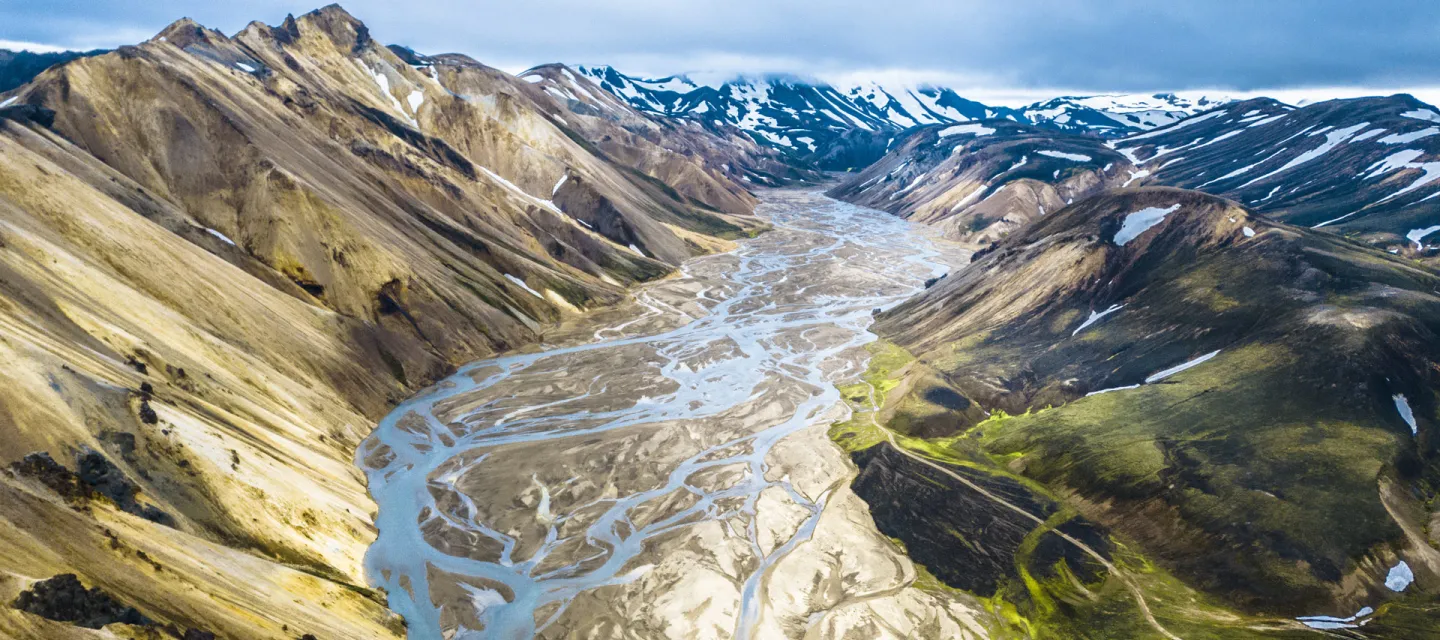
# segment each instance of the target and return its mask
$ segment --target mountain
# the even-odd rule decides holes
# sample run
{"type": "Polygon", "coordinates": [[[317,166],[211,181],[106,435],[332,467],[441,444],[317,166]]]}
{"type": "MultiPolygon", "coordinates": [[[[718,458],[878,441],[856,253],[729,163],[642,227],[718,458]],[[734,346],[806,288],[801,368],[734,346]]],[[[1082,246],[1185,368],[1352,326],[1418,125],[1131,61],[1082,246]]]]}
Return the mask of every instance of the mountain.
{"type": "Polygon", "coordinates": [[[985,120],[966,124],[929,126],[917,129],[881,159],[827,193],[833,197],[941,228],[947,237],[972,243],[989,244],[1072,201],[1103,189],[1127,185],[1134,168],[1128,159],[1093,137],[1068,134],[1005,120],[985,120]]]}
{"type": "Polygon", "coordinates": [[[989,106],[963,97],[951,89],[933,85],[902,85],[868,80],[840,86],[787,76],[740,77],[716,83],[701,83],[681,74],[653,80],[627,75],[611,67],[578,65],[573,68],[640,111],[737,127],[759,140],[829,170],[848,170],[864,167],[882,156],[893,144],[895,134],[914,127],[1000,118],[1056,130],[1112,137],[1139,132],[1171,123],[1229,100],[1201,95],[1184,98],[1175,94],[1078,96],[1058,98],[1017,109],[989,106]]]}
{"type": "Polygon", "coordinates": [[[962,121],[999,115],[997,111],[962,98],[947,89],[923,88],[888,90],[876,84],[845,89],[786,76],[735,79],[714,85],[701,85],[681,75],[651,81],[627,76],[608,66],[579,66],[574,68],[635,108],[649,112],[704,121],[714,126],[732,126],[766,143],[825,169],[851,169],[866,166],[882,155],[892,139],[904,129],[921,124],[962,121]]]}
{"type": "Polygon", "coordinates": [[[1035,103],[1020,110],[1021,120],[1059,130],[1092,133],[1107,137],[1134,133],[1168,125],[1200,112],[1206,111],[1233,101],[1229,98],[1204,95],[1183,96],[1172,93],[1152,94],[1116,94],[1089,96],[1068,96],[1035,103]]]}
{"type": "MultiPolygon", "coordinates": [[[[468,361],[540,341],[548,329],[587,310],[621,301],[632,283],[664,277],[686,258],[723,249],[765,227],[738,172],[782,182],[805,174],[778,166],[775,152],[742,138],[633,113],[602,113],[460,55],[401,55],[378,43],[364,24],[335,5],[272,26],[253,22],[232,37],[183,19],[145,43],[51,67],[14,92],[0,115],[0,319],[7,383],[0,387],[0,423],[7,474],[0,475],[0,599],[63,620],[126,621],[150,627],[115,633],[206,632],[222,637],[396,637],[405,629],[366,582],[361,558],[374,538],[373,507],[353,458],[358,444],[395,403],[468,361]]],[[[0,606],[0,636],[22,638],[98,637],[80,628],[0,606]]]]}
{"type": "Polygon", "coordinates": [[[917,297],[879,315],[875,331],[902,350],[868,383],[883,393],[879,418],[893,436],[853,423],[832,433],[862,467],[856,491],[870,503],[882,531],[899,538],[913,557],[966,565],[970,556],[1015,552],[1015,559],[957,586],[1017,603],[1017,625],[1040,635],[1075,638],[1084,628],[1128,629],[1122,637],[1149,637],[1145,619],[1183,637],[1290,637],[1305,627],[1273,623],[1275,617],[1328,616],[1305,624],[1363,627],[1365,638],[1427,637],[1437,632],[1433,590],[1440,573],[1436,536],[1440,367],[1440,274],[1338,235],[1275,222],[1237,203],[1195,191],[1155,187],[1106,191],[1054,212],[1017,231],[917,297]],[[1022,533],[1037,526],[996,505],[996,496],[1052,518],[1046,521],[1114,562],[1062,560],[1059,553],[978,525],[973,518],[1013,521],[1022,533]],[[937,483],[948,493],[941,503],[923,502],[937,483]],[[977,513],[945,505],[981,504],[977,513]],[[942,467],[967,484],[937,476],[942,467]]]}
{"type": "Polygon", "coordinates": [[[27,51],[14,51],[0,48],[0,95],[28,82],[48,68],[79,58],[97,55],[106,52],[103,50],[81,51],[69,51],[38,53],[27,51]]]}
{"type": "MultiPolygon", "coordinates": [[[[704,168],[729,180],[727,189],[743,191],[738,185],[747,183],[757,186],[779,186],[798,181],[819,181],[823,175],[798,167],[780,151],[758,143],[740,129],[713,121],[665,117],[643,112],[564,65],[552,64],[531,69],[518,76],[575,112],[589,116],[569,123],[604,154],[623,161],[672,185],[685,185],[691,182],[688,176],[661,173],[667,168],[690,167],[696,163],[682,161],[686,158],[700,158],[704,168]],[[668,154],[638,153],[637,148],[660,145],[668,154]]],[[[753,197],[747,205],[753,208],[753,197]]]]}
{"type": "Polygon", "coordinates": [[[1173,125],[1111,142],[1110,146],[1134,159],[1148,176],[1144,182],[1194,188],[1236,199],[1274,218],[1305,226],[1322,227],[1409,255],[1435,255],[1424,248],[1426,236],[1440,224],[1440,201],[1434,198],[1440,188],[1440,120],[1440,110],[1406,95],[1325,101],[1296,109],[1265,98],[1240,102],[1181,121],[1173,125]]]}

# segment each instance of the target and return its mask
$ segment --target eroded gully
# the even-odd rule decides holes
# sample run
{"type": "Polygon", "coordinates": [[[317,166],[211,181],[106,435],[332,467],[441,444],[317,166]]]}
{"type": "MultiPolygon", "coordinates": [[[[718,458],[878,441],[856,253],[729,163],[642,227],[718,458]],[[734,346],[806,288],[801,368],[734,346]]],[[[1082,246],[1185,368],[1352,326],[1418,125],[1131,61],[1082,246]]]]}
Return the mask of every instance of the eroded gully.
{"type": "Polygon", "coordinates": [[[378,507],[378,537],[366,559],[371,582],[387,591],[391,608],[405,617],[411,638],[520,638],[574,633],[604,637],[607,626],[641,636],[773,637],[844,625],[850,617],[930,617],[961,630],[968,626],[963,605],[902,592],[914,578],[907,560],[890,557],[891,569],[865,568],[889,552],[864,518],[842,515],[863,508],[846,487],[850,472],[840,452],[824,439],[824,427],[847,412],[835,386],[863,372],[872,311],[898,303],[965,258],[962,251],[938,241],[924,228],[801,190],[769,191],[760,210],[776,227],[733,252],[688,261],[678,277],[639,287],[631,308],[599,315],[585,328],[550,337],[544,350],[476,362],[399,406],[383,420],[356,455],[378,507]],[[846,602],[849,591],[897,592],[892,601],[840,616],[815,602],[846,602]],[[777,572],[801,586],[770,589],[777,572]],[[835,595],[818,591],[833,578],[835,595]]]}

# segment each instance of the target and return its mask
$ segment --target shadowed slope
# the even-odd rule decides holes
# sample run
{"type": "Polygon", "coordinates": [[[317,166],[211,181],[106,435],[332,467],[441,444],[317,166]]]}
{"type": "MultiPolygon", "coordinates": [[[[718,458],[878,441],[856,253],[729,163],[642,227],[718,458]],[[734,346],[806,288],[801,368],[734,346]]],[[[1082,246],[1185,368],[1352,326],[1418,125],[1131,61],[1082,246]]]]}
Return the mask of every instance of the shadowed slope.
{"type": "Polygon", "coordinates": [[[1331,234],[1275,224],[1225,200],[1191,191],[1152,188],[1108,192],[1075,204],[1024,228],[918,297],[882,315],[876,330],[917,355],[889,424],[919,437],[962,435],[935,444],[952,455],[998,465],[1045,484],[1083,514],[1135,542],[1185,582],[1251,612],[1284,616],[1348,613],[1399,597],[1380,584],[1401,558],[1416,574],[1415,599],[1435,588],[1440,563],[1430,526],[1440,466],[1435,463],[1440,315],[1440,275],[1331,234]],[[959,395],[941,403],[936,388],[959,395]]]}

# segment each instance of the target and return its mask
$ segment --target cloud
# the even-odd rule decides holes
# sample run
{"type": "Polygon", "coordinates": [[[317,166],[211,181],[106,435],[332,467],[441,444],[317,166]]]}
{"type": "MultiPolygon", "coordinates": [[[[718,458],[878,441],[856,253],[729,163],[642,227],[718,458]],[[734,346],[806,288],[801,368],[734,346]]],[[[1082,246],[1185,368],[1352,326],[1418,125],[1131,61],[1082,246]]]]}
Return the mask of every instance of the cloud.
{"type": "MultiPolygon", "coordinates": [[[[824,78],[869,71],[964,80],[956,86],[1005,95],[1216,89],[1237,92],[1307,88],[1436,87],[1440,79],[1440,3],[1375,0],[1362,3],[1345,0],[1008,0],[1004,2],[939,0],[840,0],[799,2],[792,0],[527,0],[412,0],[403,4],[377,0],[352,0],[344,6],[368,24],[379,39],[430,52],[459,51],[511,72],[549,61],[608,63],[638,74],[781,72],[824,78]]],[[[0,37],[72,47],[113,46],[141,40],[182,15],[231,33],[255,18],[274,25],[287,13],[308,12],[315,3],[277,0],[230,3],[172,0],[133,3],[116,0],[55,0],[0,5],[0,37]]]]}
{"type": "Polygon", "coordinates": [[[66,47],[56,46],[30,42],[9,40],[0,39],[0,49],[6,49],[14,51],[26,51],[34,53],[52,53],[65,51],[66,47]]]}

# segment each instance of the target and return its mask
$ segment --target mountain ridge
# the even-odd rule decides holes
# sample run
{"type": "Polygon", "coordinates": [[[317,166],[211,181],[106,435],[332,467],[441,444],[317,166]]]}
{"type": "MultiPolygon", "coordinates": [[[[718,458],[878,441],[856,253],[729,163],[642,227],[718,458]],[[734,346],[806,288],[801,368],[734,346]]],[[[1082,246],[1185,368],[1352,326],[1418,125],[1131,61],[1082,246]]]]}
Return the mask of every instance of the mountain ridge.
{"type": "MultiPolygon", "coordinates": [[[[466,58],[439,55],[415,65],[378,43],[363,22],[334,5],[269,25],[254,21],[231,37],[183,18],[142,43],[51,67],[14,92],[0,111],[0,321],[11,381],[0,393],[5,462],[16,467],[0,479],[2,545],[11,550],[0,564],[0,598],[8,602],[53,576],[78,575],[80,584],[137,609],[154,625],[234,637],[395,637],[404,625],[366,585],[362,559],[373,537],[373,507],[353,458],[356,446],[389,407],[467,361],[541,341],[546,331],[589,310],[619,304],[628,285],[663,277],[687,258],[730,248],[733,240],[764,231],[751,191],[719,167],[726,163],[783,184],[809,174],[775,165],[775,152],[752,141],[654,119],[619,105],[605,113],[557,99],[529,83],[466,58]]],[[[0,606],[0,636],[36,638],[92,637],[77,628],[0,606]]]]}
{"type": "Polygon", "coordinates": [[[896,85],[872,80],[836,85],[786,74],[767,74],[698,82],[681,73],[652,81],[627,75],[610,66],[579,66],[575,68],[636,108],[654,113],[725,122],[749,132],[761,140],[828,169],[851,169],[866,166],[882,155],[896,134],[916,126],[959,123],[998,118],[1060,130],[1110,136],[1141,132],[1207,108],[1215,101],[1210,98],[1183,99],[1173,94],[1098,96],[1087,98],[1061,97],[1018,108],[989,106],[963,97],[951,89],[935,84],[896,85]],[[836,131],[849,132],[853,137],[835,136],[836,131]]]}

